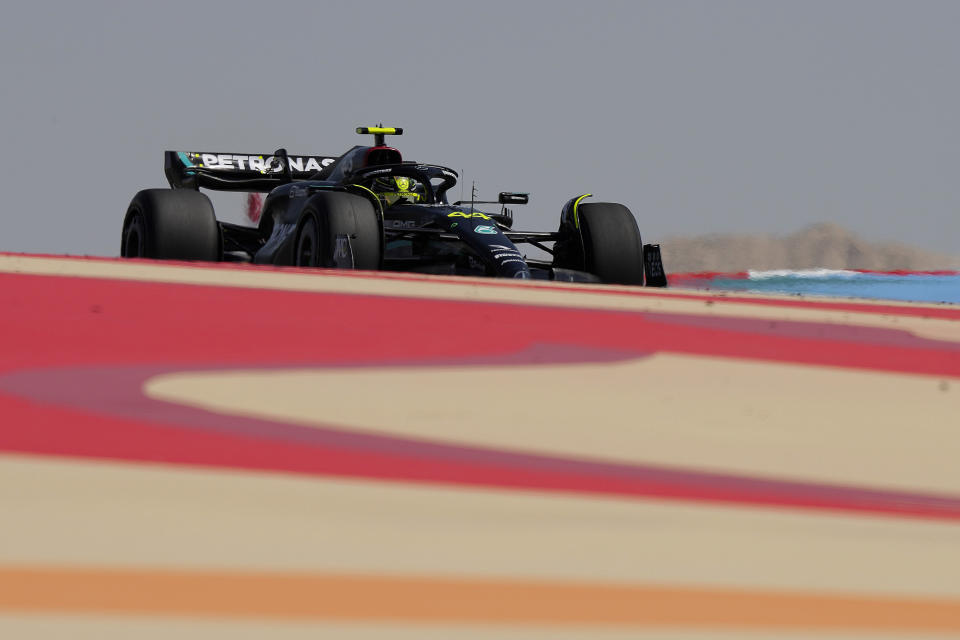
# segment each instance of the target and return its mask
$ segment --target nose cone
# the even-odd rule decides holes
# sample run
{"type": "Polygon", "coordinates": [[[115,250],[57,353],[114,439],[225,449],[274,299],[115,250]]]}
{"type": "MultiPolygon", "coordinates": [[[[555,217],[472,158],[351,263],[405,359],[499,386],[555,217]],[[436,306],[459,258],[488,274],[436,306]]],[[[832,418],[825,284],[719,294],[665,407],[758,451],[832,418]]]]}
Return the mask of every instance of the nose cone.
{"type": "Polygon", "coordinates": [[[471,209],[444,212],[437,215],[437,219],[447,230],[457,234],[485,263],[494,269],[497,277],[507,278],[528,279],[532,277],[530,271],[523,256],[516,247],[498,227],[491,215],[471,209]]]}
{"type": "Polygon", "coordinates": [[[488,245],[488,249],[493,260],[496,266],[498,276],[506,278],[529,279],[531,276],[529,268],[521,253],[516,248],[506,237],[501,234],[499,242],[488,245]]]}
{"type": "Polygon", "coordinates": [[[525,262],[513,262],[498,266],[498,277],[521,279],[530,279],[531,276],[529,268],[525,262]]]}

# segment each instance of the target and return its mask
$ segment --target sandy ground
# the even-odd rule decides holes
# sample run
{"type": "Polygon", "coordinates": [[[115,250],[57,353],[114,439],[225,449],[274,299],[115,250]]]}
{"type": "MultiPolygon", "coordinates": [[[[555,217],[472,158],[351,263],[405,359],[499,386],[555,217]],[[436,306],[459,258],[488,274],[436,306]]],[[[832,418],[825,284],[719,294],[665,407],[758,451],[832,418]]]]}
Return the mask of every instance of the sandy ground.
{"type": "Polygon", "coordinates": [[[801,269],[935,270],[960,269],[960,256],[938,253],[898,243],[878,243],[866,241],[850,231],[831,223],[819,223],[783,236],[744,233],[665,238],[661,245],[665,263],[672,273],[708,271],[735,272],[748,270],[801,269]]]}

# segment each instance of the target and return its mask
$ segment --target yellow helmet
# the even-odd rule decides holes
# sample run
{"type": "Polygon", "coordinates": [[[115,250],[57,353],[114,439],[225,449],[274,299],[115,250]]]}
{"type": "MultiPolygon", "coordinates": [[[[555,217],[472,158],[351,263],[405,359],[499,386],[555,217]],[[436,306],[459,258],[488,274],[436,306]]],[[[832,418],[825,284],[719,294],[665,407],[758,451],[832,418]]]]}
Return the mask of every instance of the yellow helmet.
{"type": "Polygon", "coordinates": [[[402,199],[408,202],[418,202],[422,196],[415,191],[417,184],[417,180],[403,176],[390,176],[378,178],[374,181],[373,190],[386,200],[388,206],[392,205],[402,199]]]}

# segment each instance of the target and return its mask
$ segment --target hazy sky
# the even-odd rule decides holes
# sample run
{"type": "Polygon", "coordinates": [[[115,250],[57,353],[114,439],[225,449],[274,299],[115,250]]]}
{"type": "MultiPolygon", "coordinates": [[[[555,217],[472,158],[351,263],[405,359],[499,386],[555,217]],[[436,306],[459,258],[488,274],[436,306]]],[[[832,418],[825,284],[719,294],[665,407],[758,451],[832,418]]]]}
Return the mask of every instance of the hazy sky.
{"type": "MultiPolygon", "coordinates": [[[[482,196],[505,190],[530,191],[530,205],[517,209],[518,228],[554,229],[562,202],[585,191],[632,208],[647,242],[669,235],[711,232],[790,232],[817,221],[834,221],[874,240],[896,240],[960,255],[960,2],[813,1],[513,2],[214,2],[24,2],[6,6],[0,24],[0,79],[3,89],[1,176],[5,197],[0,250],[118,255],[122,215],[137,189],[166,186],[161,164],[163,149],[263,153],[284,145],[292,152],[336,155],[366,140],[352,132],[355,126],[382,123],[407,129],[396,142],[407,158],[451,166],[477,182],[482,196]]],[[[235,198],[217,201],[220,218],[238,220],[241,203],[235,198]]]]}

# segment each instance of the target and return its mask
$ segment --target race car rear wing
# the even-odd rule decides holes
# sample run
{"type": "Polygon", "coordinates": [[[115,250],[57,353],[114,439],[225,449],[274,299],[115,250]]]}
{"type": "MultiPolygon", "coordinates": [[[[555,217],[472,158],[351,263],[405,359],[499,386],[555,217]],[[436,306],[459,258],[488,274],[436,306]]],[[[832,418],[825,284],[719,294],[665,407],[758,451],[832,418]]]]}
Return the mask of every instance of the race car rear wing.
{"type": "Polygon", "coordinates": [[[206,189],[228,191],[256,191],[267,192],[279,185],[292,180],[309,178],[335,162],[338,157],[288,155],[283,148],[272,154],[243,154],[208,152],[189,152],[166,150],[165,155],[165,174],[172,188],[206,189]]]}

